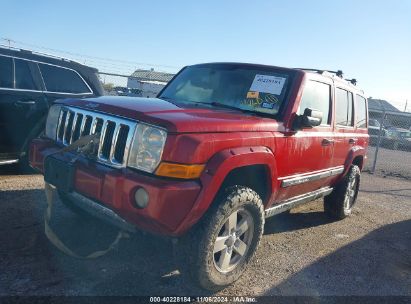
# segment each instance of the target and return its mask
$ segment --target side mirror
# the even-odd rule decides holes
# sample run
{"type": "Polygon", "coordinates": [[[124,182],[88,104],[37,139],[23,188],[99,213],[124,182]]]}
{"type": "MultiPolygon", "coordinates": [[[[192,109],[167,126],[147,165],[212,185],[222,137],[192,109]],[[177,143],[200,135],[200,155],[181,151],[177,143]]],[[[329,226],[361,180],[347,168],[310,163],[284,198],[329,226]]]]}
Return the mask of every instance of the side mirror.
{"type": "Polygon", "coordinates": [[[322,120],[323,116],[323,112],[314,109],[308,108],[306,108],[303,115],[298,115],[294,123],[294,129],[310,128],[321,125],[322,120]]]}

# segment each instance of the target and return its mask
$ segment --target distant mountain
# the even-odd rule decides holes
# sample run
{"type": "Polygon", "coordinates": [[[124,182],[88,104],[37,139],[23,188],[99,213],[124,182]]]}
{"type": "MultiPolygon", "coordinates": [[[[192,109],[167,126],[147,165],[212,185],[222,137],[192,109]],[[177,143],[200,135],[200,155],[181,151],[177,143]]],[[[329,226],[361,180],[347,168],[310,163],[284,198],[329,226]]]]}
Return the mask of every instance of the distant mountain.
{"type": "Polygon", "coordinates": [[[401,111],[388,102],[389,101],[378,99],[368,98],[368,106],[369,110],[382,111],[401,112],[401,111]]]}

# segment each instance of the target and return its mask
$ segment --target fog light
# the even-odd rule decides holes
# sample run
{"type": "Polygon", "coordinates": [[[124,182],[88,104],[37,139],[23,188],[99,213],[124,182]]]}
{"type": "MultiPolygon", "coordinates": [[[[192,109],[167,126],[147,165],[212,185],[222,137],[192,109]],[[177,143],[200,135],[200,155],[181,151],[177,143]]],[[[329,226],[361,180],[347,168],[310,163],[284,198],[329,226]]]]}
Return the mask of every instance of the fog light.
{"type": "Polygon", "coordinates": [[[147,192],[144,188],[139,188],[135,193],[135,203],[138,208],[146,208],[149,202],[149,196],[147,192]]]}

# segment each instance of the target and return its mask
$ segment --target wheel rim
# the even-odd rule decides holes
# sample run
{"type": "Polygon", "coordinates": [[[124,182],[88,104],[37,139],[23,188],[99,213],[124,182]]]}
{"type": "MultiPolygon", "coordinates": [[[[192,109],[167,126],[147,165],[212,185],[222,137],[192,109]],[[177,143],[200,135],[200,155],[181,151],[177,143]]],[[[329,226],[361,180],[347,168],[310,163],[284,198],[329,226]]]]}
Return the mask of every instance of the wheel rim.
{"type": "Polygon", "coordinates": [[[356,194],[357,182],[358,184],[357,178],[353,178],[348,184],[344,203],[344,207],[346,211],[349,211],[352,207],[354,203],[356,194]]]}
{"type": "Polygon", "coordinates": [[[221,227],[219,233],[214,242],[213,257],[214,264],[217,270],[222,273],[226,273],[235,269],[246,257],[253,238],[254,224],[253,218],[250,212],[244,208],[240,208],[232,213],[226,220],[221,227]]]}

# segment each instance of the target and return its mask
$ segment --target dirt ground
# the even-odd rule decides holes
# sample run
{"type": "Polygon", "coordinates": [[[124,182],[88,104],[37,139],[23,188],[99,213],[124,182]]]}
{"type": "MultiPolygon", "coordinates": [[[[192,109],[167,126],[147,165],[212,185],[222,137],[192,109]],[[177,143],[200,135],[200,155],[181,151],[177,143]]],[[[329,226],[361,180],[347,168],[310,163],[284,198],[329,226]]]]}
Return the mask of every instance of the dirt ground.
{"type": "MultiPolygon", "coordinates": [[[[287,215],[278,215],[268,220],[261,245],[251,266],[238,282],[214,295],[311,295],[411,295],[411,180],[379,177],[364,173],[357,205],[351,217],[338,222],[328,221],[323,212],[322,201],[318,200],[295,210],[287,215]]],[[[177,272],[173,259],[171,241],[140,233],[122,241],[116,250],[97,260],[78,260],[66,256],[53,247],[44,235],[43,214],[46,206],[41,175],[20,175],[10,170],[2,170],[0,177],[0,296],[15,295],[211,295],[199,289],[177,272]]],[[[52,225],[66,242],[82,254],[105,247],[116,235],[115,229],[96,221],[86,221],[70,212],[58,203],[52,225]]]]}
{"type": "MultiPolygon", "coordinates": [[[[380,147],[377,155],[376,174],[384,176],[402,177],[403,178],[411,179],[411,152],[404,151],[398,150],[394,150],[380,147]]],[[[368,159],[366,165],[366,170],[371,170],[375,156],[376,147],[369,145],[367,155],[368,159]]]]}

